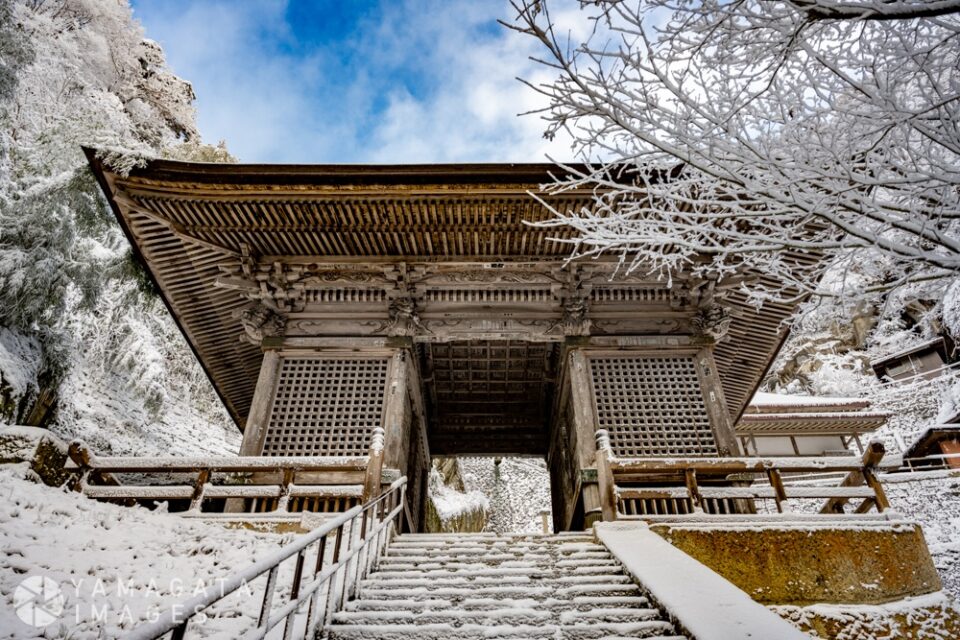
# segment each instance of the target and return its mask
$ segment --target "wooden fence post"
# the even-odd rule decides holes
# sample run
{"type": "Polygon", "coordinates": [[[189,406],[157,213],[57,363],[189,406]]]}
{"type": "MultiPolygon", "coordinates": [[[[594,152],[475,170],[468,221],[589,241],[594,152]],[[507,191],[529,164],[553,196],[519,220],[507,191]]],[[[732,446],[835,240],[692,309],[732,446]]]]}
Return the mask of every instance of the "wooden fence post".
{"type": "Polygon", "coordinates": [[[615,481],[611,470],[609,457],[613,454],[608,432],[604,429],[597,429],[596,434],[596,443],[595,462],[597,473],[601,512],[603,521],[613,521],[617,519],[617,505],[615,481]]]}
{"type": "Polygon", "coordinates": [[[694,513],[704,513],[702,499],[697,480],[696,469],[689,468],[684,470],[684,477],[687,490],[690,497],[692,509],[694,513]]]}
{"type": "MultiPolygon", "coordinates": [[[[875,497],[866,499],[857,507],[856,512],[861,513],[866,512],[872,506],[876,505],[877,509],[881,512],[890,507],[881,485],[874,475],[874,469],[881,461],[885,454],[885,447],[880,441],[873,441],[868,444],[862,457],[862,470],[849,472],[839,486],[844,487],[857,487],[865,484],[874,490],[875,497]]],[[[831,498],[825,503],[820,512],[825,513],[843,513],[844,506],[849,502],[850,498],[831,498]]]]}
{"type": "Polygon", "coordinates": [[[91,455],[89,450],[80,441],[72,441],[68,447],[68,455],[78,468],[78,475],[72,486],[73,491],[82,493],[91,472],[91,455]]]}
{"type": "Polygon", "coordinates": [[[191,500],[189,508],[190,511],[202,511],[202,506],[204,494],[205,486],[210,479],[211,473],[209,469],[201,469],[198,473],[194,486],[194,491],[191,500]]]}
{"type": "Polygon", "coordinates": [[[375,427],[372,432],[371,441],[369,452],[369,460],[365,475],[363,491],[361,502],[364,503],[379,496],[383,463],[385,430],[380,427],[375,427]]]}

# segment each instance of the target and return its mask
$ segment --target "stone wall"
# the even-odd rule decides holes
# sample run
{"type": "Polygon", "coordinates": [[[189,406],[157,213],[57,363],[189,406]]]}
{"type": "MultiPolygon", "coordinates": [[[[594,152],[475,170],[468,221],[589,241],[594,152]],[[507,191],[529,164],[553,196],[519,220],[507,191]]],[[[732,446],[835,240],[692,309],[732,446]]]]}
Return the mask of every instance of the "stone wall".
{"type": "Polygon", "coordinates": [[[938,591],[942,587],[919,528],[913,524],[880,522],[871,524],[813,523],[798,520],[794,522],[699,524],[651,524],[651,530],[715,571],[763,604],[803,606],[816,603],[855,604],[879,604],[938,591]]]}

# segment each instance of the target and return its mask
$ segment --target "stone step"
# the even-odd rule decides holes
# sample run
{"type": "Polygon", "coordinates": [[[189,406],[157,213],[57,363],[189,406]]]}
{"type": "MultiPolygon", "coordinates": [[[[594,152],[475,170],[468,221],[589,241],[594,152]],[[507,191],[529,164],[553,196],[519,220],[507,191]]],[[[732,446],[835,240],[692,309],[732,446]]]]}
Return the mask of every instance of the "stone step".
{"type": "Polygon", "coordinates": [[[393,540],[392,544],[406,545],[419,544],[431,544],[435,545],[454,544],[471,544],[480,545],[503,544],[525,544],[548,545],[573,544],[598,544],[597,540],[591,536],[532,536],[524,537],[492,536],[488,537],[480,536],[476,537],[460,536],[431,536],[420,534],[413,536],[409,534],[404,535],[393,540]]]}
{"type": "Polygon", "coordinates": [[[475,639],[611,640],[654,637],[679,639],[671,623],[656,609],[606,549],[587,534],[545,536],[480,534],[417,534],[398,537],[370,575],[361,582],[358,597],[334,615],[326,630],[329,640],[404,640],[475,639]]]}
{"type": "Polygon", "coordinates": [[[602,546],[592,544],[530,545],[504,544],[478,545],[474,544],[441,545],[429,544],[407,545],[391,544],[388,553],[408,555],[427,552],[447,554],[458,553],[468,553],[472,554],[485,553],[535,553],[546,554],[557,553],[564,555],[580,552],[608,553],[602,546]]]}
{"type": "Polygon", "coordinates": [[[550,624],[544,625],[483,625],[465,624],[459,627],[443,623],[419,625],[415,624],[365,624],[333,625],[328,628],[328,640],[404,640],[408,639],[423,640],[477,640],[495,638],[511,639],[576,640],[586,640],[620,638],[643,638],[656,637],[680,640],[682,636],[676,636],[670,623],[653,620],[629,623],[600,623],[565,625],[550,624]]]}
{"type": "Polygon", "coordinates": [[[525,568],[534,569],[552,566],[557,563],[551,562],[549,558],[542,561],[516,559],[500,562],[495,565],[471,559],[460,561],[440,562],[426,558],[421,561],[409,558],[393,558],[387,557],[380,560],[377,570],[426,570],[438,568],[461,569],[476,567],[488,567],[493,566],[509,568],[525,568]]]}
{"type": "Polygon", "coordinates": [[[620,584],[632,584],[632,580],[624,574],[553,575],[548,573],[536,574],[523,573],[503,574],[493,574],[481,572],[465,572],[442,576],[400,572],[392,577],[376,571],[361,583],[361,588],[384,588],[399,587],[431,589],[446,587],[466,587],[484,585],[518,586],[536,584],[554,584],[558,586],[564,586],[572,584],[582,585],[603,584],[607,585],[620,584]]]}
{"type": "Polygon", "coordinates": [[[403,562],[426,563],[451,563],[456,562],[473,563],[500,564],[507,562],[524,561],[542,563],[552,563],[556,560],[551,554],[517,554],[499,553],[456,555],[435,553],[433,554],[389,554],[382,560],[389,560],[403,562]]]}
{"type": "Polygon", "coordinates": [[[555,568],[548,564],[521,567],[497,565],[493,566],[482,563],[451,563],[447,564],[431,563],[424,563],[415,565],[381,565],[377,570],[375,576],[386,579],[398,579],[414,577],[426,578],[512,576],[520,575],[540,579],[569,576],[612,576],[621,574],[617,569],[607,566],[584,566],[573,568],[555,568]]]}
{"type": "Polygon", "coordinates": [[[560,599],[548,597],[540,599],[526,597],[514,598],[457,598],[455,603],[452,599],[439,598],[419,600],[391,600],[367,599],[363,593],[364,598],[347,602],[346,611],[370,611],[403,609],[413,611],[428,609],[439,610],[450,607],[457,607],[464,610],[482,610],[512,608],[538,608],[546,610],[573,611],[588,611],[592,609],[645,609],[650,607],[649,599],[642,596],[579,596],[572,599],[560,599]]]}
{"type": "Polygon", "coordinates": [[[440,548],[431,547],[415,548],[400,548],[392,546],[386,554],[386,558],[444,558],[455,559],[460,558],[509,559],[542,559],[555,557],[561,559],[600,559],[607,560],[611,558],[609,552],[602,550],[566,550],[561,547],[550,549],[486,548],[462,547],[440,548]]]}
{"type": "Polygon", "coordinates": [[[479,533],[405,533],[396,542],[424,541],[437,541],[441,542],[454,541],[485,541],[528,540],[548,542],[566,542],[572,540],[586,540],[596,542],[595,538],[591,533],[579,532],[564,532],[544,535],[531,533],[525,534],[499,534],[491,532],[483,532],[479,533]]]}
{"type": "Polygon", "coordinates": [[[416,542],[399,542],[395,541],[389,545],[389,549],[537,549],[542,550],[563,549],[572,550],[576,549],[585,550],[591,550],[604,549],[601,545],[591,541],[569,542],[558,542],[550,543],[531,541],[510,541],[482,542],[462,541],[442,543],[428,541],[416,542]]]}
{"type": "Polygon", "coordinates": [[[386,582],[376,587],[364,586],[361,590],[361,597],[365,599],[396,600],[460,599],[473,597],[504,598],[526,598],[545,599],[550,597],[571,599],[580,596],[603,596],[607,597],[638,596],[642,594],[636,584],[593,584],[566,586],[527,583],[506,586],[495,584],[486,585],[473,583],[467,586],[439,586],[433,589],[424,589],[420,587],[400,587],[386,582]]]}
{"type": "Polygon", "coordinates": [[[632,623],[654,620],[660,615],[657,610],[648,608],[644,609],[595,609],[587,611],[568,611],[557,614],[551,610],[544,610],[534,606],[511,606],[493,609],[473,609],[451,608],[416,610],[401,608],[389,610],[354,610],[337,612],[333,617],[334,624],[373,624],[377,625],[426,624],[449,624],[459,627],[465,625],[541,625],[558,621],[563,625],[612,623],[632,623]]]}

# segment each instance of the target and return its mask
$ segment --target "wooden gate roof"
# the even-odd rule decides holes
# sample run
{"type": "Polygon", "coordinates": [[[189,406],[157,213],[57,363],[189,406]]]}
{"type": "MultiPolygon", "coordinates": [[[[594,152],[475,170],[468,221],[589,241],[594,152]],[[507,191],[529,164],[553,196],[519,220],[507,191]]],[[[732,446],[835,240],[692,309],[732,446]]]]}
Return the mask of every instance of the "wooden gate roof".
{"type": "MultiPolygon", "coordinates": [[[[235,291],[215,286],[221,267],[251,253],[260,256],[338,257],[346,261],[409,259],[440,261],[448,259],[564,261],[571,248],[550,238],[571,238],[573,231],[565,228],[542,229],[524,224],[547,219],[551,214],[528,193],[551,180],[557,166],[546,164],[416,165],[391,166],[210,164],[155,160],[125,176],[111,170],[88,148],[87,158],[137,256],[145,265],[167,305],[235,421],[242,430],[256,385],[262,354],[256,345],[237,339],[242,330],[236,313],[250,303],[235,291]]],[[[715,349],[717,362],[731,416],[736,420],[758,385],[787,332],[782,321],[793,311],[790,305],[767,304],[758,313],[742,294],[732,291],[724,302],[736,308],[730,331],[715,349]]],[[[549,198],[555,203],[576,208],[590,205],[590,193],[580,192],[549,198]]],[[[815,259],[798,255],[797,261],[810,263],[815,259]]]]}

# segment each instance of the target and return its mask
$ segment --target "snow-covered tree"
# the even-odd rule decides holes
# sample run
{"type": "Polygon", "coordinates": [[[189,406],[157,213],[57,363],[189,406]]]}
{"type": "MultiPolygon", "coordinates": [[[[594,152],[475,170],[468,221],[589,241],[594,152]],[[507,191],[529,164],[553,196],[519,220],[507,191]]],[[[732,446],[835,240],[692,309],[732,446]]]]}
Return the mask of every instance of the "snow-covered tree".
{"type": "MultiPolygon", "coordinates": [[[[794,290],[812,291],[818,283],[805,274],[800,279],[782,258],[787,249],[822,253],[837,273],[856,275],[841,285],[843,296],[888,291],[903,284],[953,278],[960,260],[960,2],[923,0],[598,0],[556,10],[551,0],[516,0],[517,19],[507,25],[536,39],[542,46],[539,61],[554,72],[553,81],[530,85],[548,99],[542,114],[548,137],[564,132],[589,168],[549,187],[552,192],[584,187],[596,189],[592,210],[557,210],[552,224],[572,226],[580,232],[573,251],[580,256],[614,251],[630,266],[670,272],[701,271],[728,274],[746,266],[758,268],[794,290]]],[[[782,292],[757,290],[760,297],[782,292]]]]}
{"type": "Polygon", "coordinates": [[[141,433],[150,423],[176,417],[182,428],[201,434],[210,427],[196,424],[207,417],[219,427],[232,430],[209,384],[131,252],[86,163],[81,146],[207,162],[232,161],[225,148],[201,144],[196,128],[193,87],[170,72],[159,45],[145,38],[126,1],[78,0],[0,0],[0,421],[39,421],[32,400],[42,396],[61,399],[44,420],[66,434],[88,437],[98,431],[97,444],[123,449],[128,441],[157,439],[157,434],[141,433]]]}

